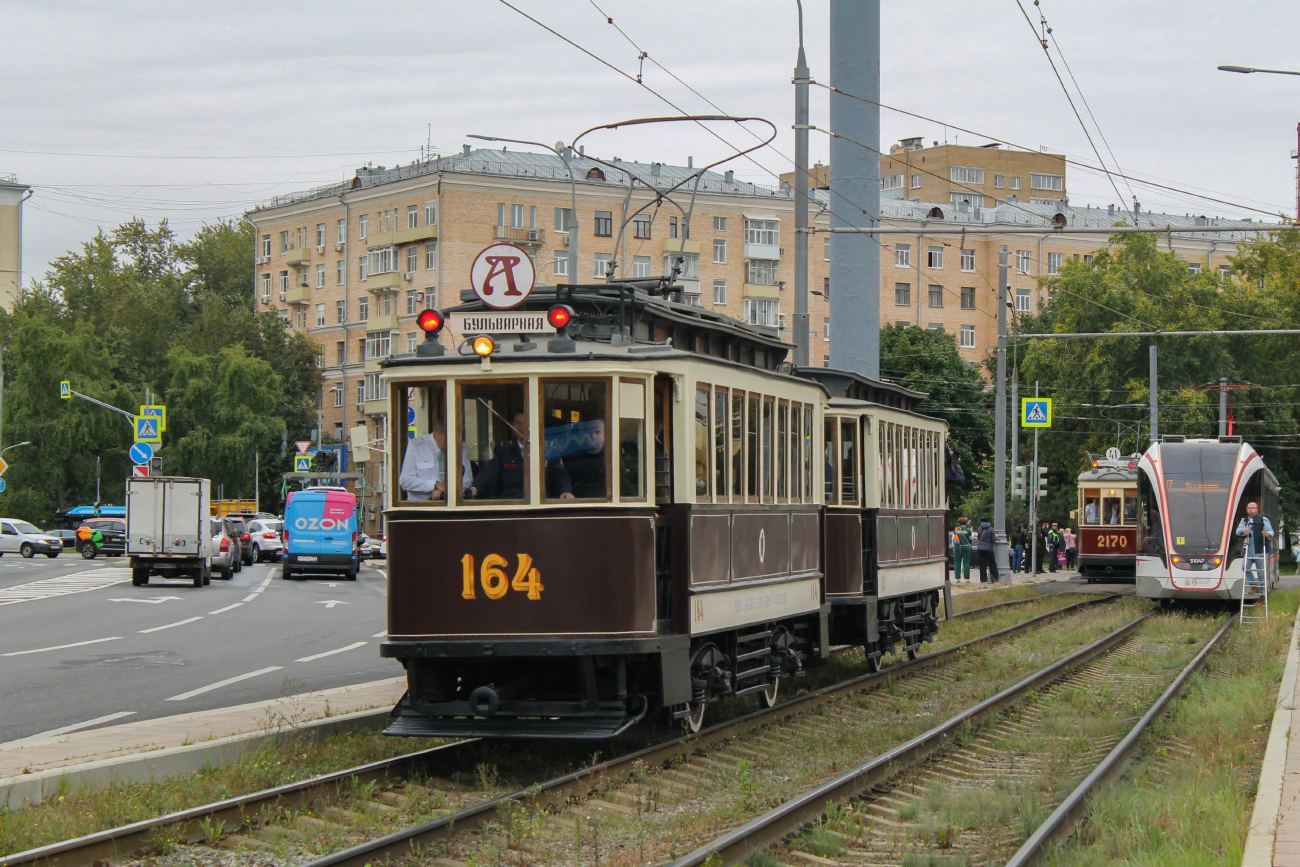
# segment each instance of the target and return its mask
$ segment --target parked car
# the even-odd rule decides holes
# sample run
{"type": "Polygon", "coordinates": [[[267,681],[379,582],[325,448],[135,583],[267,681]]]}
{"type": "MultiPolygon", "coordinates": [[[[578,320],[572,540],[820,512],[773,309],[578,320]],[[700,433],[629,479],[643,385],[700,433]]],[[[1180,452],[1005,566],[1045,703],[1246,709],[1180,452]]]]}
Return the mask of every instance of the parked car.
{"type": "Polygon", "coordinates": [[[252,517],[241,514],[230,514],[226,517],[238,537],[241,547],[241,565],[253,565],[255,557],[255,553],[252,539],[247,524],[247,520],[252,517]]]}
{"type": "Polygon", "coordinates": [[[212,537],[212,552],[210,560],[210,574],[223,580],[231,580],[235,569],[235,563],[239,561],[240,548],[237,542],[231,538],[226,522],[222,518],[214,517],[210,519],[210,530],[212,537]]]}
{"type": "Polygon", "coordinates": [[[387,539],[385,537],[380,540],[380,544],[377,555],[379,559],[387,560],[387,539]]]}
{"type": "Polygon", "coordinates": [[[247,521],[247,527],[253,544],[255,561],[260,562],[267,560],[275,561],[280,559],[283,552],[283,543],[282,539],[283,523],[279,518],[259,516],[247,521]]]}
{"type": "Polygon", "coordinates": [[[227,535],[231,539],[231,543],[235,554],[233,558],[233,569],[236,573],[241,572],[244,564],[243,559],[243,552],[244,546],[240,538],[241,534],[235,523],[223,516],[220,519],[227,535]]]}
{"type": "Polygon", "coordinates": [[[102,546],[97,546],[89,539],[82,539],[78,533],[78,550],[85,559],[93,559],[100,553],[110,556],[120,556],[125,553],[126,543],[126,523],[125,518],[94,517],[81,521],[77,529],[86,528],[91,531],[98,530],[102,537],[102,546]]]}
{"type": "Polygon", "coordinates": [[[39,553],[54,559],[64,549],[61,540],[57,537],[47,534],[28,522],[16,519],[0,519],[0,556],[4,553],[18,553],[25,558],[30,558],[39,553]]]}
{"type": "Polygon", "coordinates": [[[379,546],[379,542],[363,533],[358,533],[357,538],[357,555],[360,560],[375,558],[379,546]]]}
{"type": "Polygon", "coordinates": [[[66,529],[47,530],[47,535],[53,536],[61,539],[63,549],[76,548],[77,537],[75,531],[66,529]]]}

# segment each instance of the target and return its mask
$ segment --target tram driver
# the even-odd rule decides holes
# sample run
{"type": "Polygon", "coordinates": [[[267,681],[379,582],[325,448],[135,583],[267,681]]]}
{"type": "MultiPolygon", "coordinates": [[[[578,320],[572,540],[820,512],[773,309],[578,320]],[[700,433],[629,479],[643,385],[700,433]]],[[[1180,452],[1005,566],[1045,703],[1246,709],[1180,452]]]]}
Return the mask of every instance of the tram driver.
{"type": "Polygon", "coordinates": [[[1087,498],[1085,502],[1084,517],[1085,523],[1092,524],[1097,524],[1099,521],[1099,508],[1097,498],[1087,498]]]}
{"type": "MultiPolygon", "coordinates": [[[[399,485],[410,501],[446,500],[446,428],[444,422],[436,422],[430,434],[417,436],[408,443],[399,477],[399,485]]],[[[462,443],[461,451],[462,473],[462,490],[471,484],[473,477],[467,451],[462,443]]]]}
{"type": "MultiPolygon", "coordinates": [[[[528,426],[526,414],[518,411],[513,417],[510,431],[512,435],[507,441],[497,446],[491,460],[483,464],[466,491],[467,497],[482,499],[523,499],[526,468],[527,438],[528,426]]],[[[547,498],[574,499],[571,480],[562,463],[558,462],[547,462],[545,477],[547,498]]]]}

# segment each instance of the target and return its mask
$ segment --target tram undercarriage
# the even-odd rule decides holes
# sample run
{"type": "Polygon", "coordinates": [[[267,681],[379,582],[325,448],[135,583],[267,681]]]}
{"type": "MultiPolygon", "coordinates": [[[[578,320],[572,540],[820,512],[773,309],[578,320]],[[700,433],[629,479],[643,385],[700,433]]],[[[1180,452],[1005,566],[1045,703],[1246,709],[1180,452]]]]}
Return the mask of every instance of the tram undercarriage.
{"type": "Polygon", "coordinates": [[[831,642],[835,645],[862,646],[871,672],[880,670],[882,656],[897,651],[916,659],[921,644],[932,640],[939,628],[937,614],[939,603],[938,590],[925,590],[883,600],[870,597],[850,600],[835,599],[831,617],[831,642]]]}

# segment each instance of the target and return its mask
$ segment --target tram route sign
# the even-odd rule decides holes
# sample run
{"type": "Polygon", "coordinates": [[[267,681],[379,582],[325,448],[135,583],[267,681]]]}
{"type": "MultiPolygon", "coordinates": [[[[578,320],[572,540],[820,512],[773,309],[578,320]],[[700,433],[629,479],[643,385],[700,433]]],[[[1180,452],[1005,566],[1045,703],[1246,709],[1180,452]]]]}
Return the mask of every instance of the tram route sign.
{"type": "Polygon", "coordinates": [[[536,271],[532,259],[524,249],[513,244],[499,243],[484,248],[476,257],[471,267],[470,277],[473,290],[477,296],[488,307],[499,310],[510,309],[525,301],[535,287],[536,271]]]}
{"type": "Polygon", "coordinates": [[[1051,428],[1052,398],[1021,398],[1021,426],[1028,428],[1051,428]]]}
{"type": "Polygon", "coordinates": [[[448,314],[448,324],[453,333],[469,335],[486,334],[551,334],[556,332],[556,328],[549,324],[546,311],[520,311],[498,312],[489,311],[478,313],[455,312],[448,314]]]}

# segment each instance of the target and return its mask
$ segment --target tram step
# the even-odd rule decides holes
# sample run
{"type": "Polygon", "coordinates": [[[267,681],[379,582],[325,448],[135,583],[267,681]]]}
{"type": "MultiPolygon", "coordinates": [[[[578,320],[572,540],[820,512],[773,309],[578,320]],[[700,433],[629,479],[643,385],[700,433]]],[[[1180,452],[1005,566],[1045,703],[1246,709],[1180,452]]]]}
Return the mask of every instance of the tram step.
{"type": "Polygon", "coordinates": [[[766,646],[762,648],[737,655],[734,659],[735,662],[742,662],[751,659],[765,656],[770,653],[770,648],[766,646]]]}
{"type": "Polygon", "coordinates": [[[766,642],[770,640],[772,633],[770,630],[737,636],[737,644],[744,644],[759,641],[766,642]]]}
{"type": "Polygon", "coordinates": [[[737,690],[733,693],[734,697],[739,697],[763,690],[765,689],[767,685],[765,681],[754,685],[737,690]]]}
{"type": "Polygon", "coordinates": [[[755,677],[765,677],[772,669],[772,665],[759,665],[736,673],[736,680],[738,681],[751,679],[755,677]]]}

